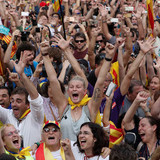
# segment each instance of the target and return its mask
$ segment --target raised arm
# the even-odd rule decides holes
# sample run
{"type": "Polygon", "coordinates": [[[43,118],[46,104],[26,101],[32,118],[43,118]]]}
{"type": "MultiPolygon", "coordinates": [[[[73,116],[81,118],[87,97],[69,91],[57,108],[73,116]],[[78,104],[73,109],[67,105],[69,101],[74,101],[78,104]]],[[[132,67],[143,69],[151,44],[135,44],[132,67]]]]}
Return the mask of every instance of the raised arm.
{"type": "Polygon", "coordinates": [[[26,89],[30,96],[31,100],[32,100],[36,99],[39,95],[37,90],[33,83],[31,82],[24,72],[24,69],[28,60],[34,57],[33,56],[33,55],[30,54],[30,51],[25,51],[22,53],[21,51],[21,56],[19,61],[17,65],[14,61],[14,65],[17,72],[20,76],[21,80],[23,83],[26,89]]]}
{"type": "Polygon", "coordinates": [[[134,124],[132,122],[134,115],[140,104],[141,103],[145,103],[148,97],[149,97],[149,93],[144,91],[141,92],[140,91],[132,104],[128,110],[123,120],[123,123],[126,130],[130,130],[134,128],[134,124]]]}
{"type": "Polygon", "coordinates": [[[88,81],[82,69],[81,69],[79,64],[73,55],[70,48],[69,49],[69,44],[71,40],[70,38],[68,41],[65,41],[61,35],[60,34],[58,35],[53,36],[55,37],[54,40],[56,42],[55,44],[59,46],[64,52],[65,55],[72,66],[77,75],[78,75],[84,78],[86,85],[87,87],[88,85],[88,81]]]}
{"type": "Polygon", "coordinates": [[[49,42],[45,42],[41,43],[41,51],[43,58],[43,60],[45,67],[48,77],[48,81],[49,79],[52,95],[52,96],[54,99],[55,104],[58,108],[59,113],[60,117],[61,117],[65,108],[68,103],[68,101],[64,94],[62,93],[59,82],[57,78],[57,75],[52,64],[48,54],[49,42]]]}
{"type": "Polygon", "coordinates": [[[91,117],[91,120],[94,122],[100,105],[101,103],[103,92],[104,87],[104,83],[106,76],[109,71],[112,59],[113,59],[115,52],[117,48],[110,44],[107,44],[106,47],[106,57],[104,61],[99,74],[98,77],[97,81],[94,88],[93,95],[91,99],[88,104],[89,109],[91,117]]]}
{"type": "Polygon", "coordinates": [[[139,41],[140,48],[141,50],[137,57],[132,64],[131,68],[129,70],[125,76],[120,87],[121,94],[124,95],[128,92],[128,89],[130,85],[130,80],[131,82],[132,77],[138,68],[145,54],[154,48],[153,45],[155,41],[155,39],[151,37],[149,37],[145,42],[139,41]]]}

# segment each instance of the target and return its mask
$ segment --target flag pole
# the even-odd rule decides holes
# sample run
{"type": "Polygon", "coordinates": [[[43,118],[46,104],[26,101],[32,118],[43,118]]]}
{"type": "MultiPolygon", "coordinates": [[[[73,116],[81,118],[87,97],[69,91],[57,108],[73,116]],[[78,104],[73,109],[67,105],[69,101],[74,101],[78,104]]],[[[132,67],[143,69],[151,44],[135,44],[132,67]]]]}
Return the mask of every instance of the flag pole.
{"type": "Polygon", "coordinates": [[[62,23],[64,35],[64,39],[66,40],[66,34],[65,30],[64,19],[62,11],[61,1],[59,0],[60,11],[62,19],[62,23]]]}

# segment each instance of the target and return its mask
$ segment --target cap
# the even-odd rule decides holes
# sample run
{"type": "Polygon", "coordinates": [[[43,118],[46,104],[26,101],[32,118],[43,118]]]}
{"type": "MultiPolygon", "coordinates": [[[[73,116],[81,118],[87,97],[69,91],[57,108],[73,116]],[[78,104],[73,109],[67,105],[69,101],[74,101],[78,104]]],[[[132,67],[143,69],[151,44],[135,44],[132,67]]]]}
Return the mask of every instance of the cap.
{"type": "Polygon", "coordinates": [[[60,129],[60,124],[56,121],[48,121],[50,120],[46,121],[43,125],[43,128],[50,124],[53,124],[60,129]]]}

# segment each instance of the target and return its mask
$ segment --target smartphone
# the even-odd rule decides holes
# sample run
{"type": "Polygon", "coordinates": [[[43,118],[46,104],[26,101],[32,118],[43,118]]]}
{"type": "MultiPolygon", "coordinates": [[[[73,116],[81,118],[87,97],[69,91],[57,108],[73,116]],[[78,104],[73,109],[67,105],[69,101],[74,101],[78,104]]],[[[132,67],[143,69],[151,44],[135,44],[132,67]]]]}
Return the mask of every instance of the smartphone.
{"type": "Polygon", "coordinates": [[[108,87],[105,94],[107,94],[105,95],[109,97],[110,96],[112,92],[117,86],[115,83],[111,82],[108,87]]]}
{"type": "Polygon", "coordinates": [[[125,7],[125,11],[129,12],[134,10],[134,7],[125,7]]]}
{"type": "Polygon", "coordinates": [[[109,11],[110,11],[110,7],[106,7],[106,10],[109,11]]]}
{"type": "Polygon", "coordinates": [[[118,23],[118,18],[111,18],[111,22],[114,23],[118,23]]]}
{"type": "Polygon", "coordinates": [[[25,16],[23,17],[29,16],[29,12],[21,12],[21,16],[25,16]]]}

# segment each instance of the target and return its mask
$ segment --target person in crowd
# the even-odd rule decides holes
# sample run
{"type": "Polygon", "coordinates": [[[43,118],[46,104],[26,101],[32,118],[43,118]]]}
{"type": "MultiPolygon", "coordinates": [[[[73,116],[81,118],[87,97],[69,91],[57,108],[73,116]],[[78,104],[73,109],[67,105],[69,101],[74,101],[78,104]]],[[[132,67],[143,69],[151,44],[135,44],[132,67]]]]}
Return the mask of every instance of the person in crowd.
{"type": "Polygon", "coordinates": [[[131,160],[135,160],[137,159],[137,155],[135,150],[128,144],[124,143],[122,143],[118,145],[114,145],[114,146],[111,151],[110,155],[109,160],[125,160],[123,159],[131,160]]]}
{"type": "Polygon", "coordinates": [[[22,54],[18,64],[14,63],[15,68],[21,79],[25,88],[19,87],[14,89],[14,90],[11,95],[11,102],[12,110],[9,110],[2,107],[0,107],[0,120],[1,120],[3,124],[10,123],[14,125],[17,130],[20,130],[20,135],[22,136],[23,142],[23,147],[31,146],[33,144],[38,141],[40,141],[40,134],[41,128],[43,124],[44,116],[43,105],[43,101],[41,97],[38,93],[32,82],[28,79],[24,71],[25,65],[26,67],[27,60],[31,58],[30,52],[24,52],[26,53],[22,54]],[[29,98],[28,96],[29,93],[29,98]]]}
{"type": "MultiPolygon", "coordinates": [[[[3,154],[1,153],[6,153],[6,154],[14,156],[16,159],[20,159],[22,158],[28,160],[33,160],[29,151],[30,151],[30,147],[28,147],[24,149],[23,150],[21,146],[22,140],[17,129],[11,124],[6,124],[1,128],[0,135],[0,153],[3,154]]],[[[11,159],[13,159],[12,156],[11,159]]],[[[5,159],[5,156],[4,157],[5,159]]]]}

